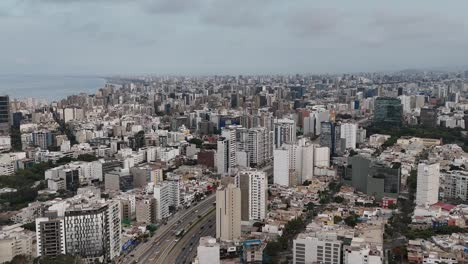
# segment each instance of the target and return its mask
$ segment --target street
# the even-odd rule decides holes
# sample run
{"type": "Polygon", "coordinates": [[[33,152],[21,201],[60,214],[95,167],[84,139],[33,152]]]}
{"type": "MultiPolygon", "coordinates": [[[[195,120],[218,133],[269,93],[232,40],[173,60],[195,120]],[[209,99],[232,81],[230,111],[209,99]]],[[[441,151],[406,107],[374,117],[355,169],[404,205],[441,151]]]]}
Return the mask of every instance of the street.
{"type": "Polygon", "coordinates": [[[166,225],[161,226],[148,241],[139,245],[128,255],[122,259],[119,263],[165,263],[164,260],[172,248],[175,244],[177,239],[175,235],[176,232],[181,229],[188,229],[191,225],[197,221],[200,214],[202,216],[213,208],[213,203],[215,200],[215,195],[211,195],[194,206],[190,208],[179,211],[168,220],[166,225]]]}
{"type": "Polygon", "coordinates": [[[165,263],[191,263],[197,253],[197,248],[199,244],[200,237],[207,236],[216,236],[216,218],[214,210],[205,217],[191,229],[187,233],[175,246],[167,258],[165,263]]]}

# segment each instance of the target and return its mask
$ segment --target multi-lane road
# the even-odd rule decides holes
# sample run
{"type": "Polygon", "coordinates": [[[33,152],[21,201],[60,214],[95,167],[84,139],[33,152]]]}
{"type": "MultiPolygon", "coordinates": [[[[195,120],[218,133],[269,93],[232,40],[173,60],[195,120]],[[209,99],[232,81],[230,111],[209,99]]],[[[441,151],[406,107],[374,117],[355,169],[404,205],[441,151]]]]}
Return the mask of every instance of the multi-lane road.
{"type": "Polygon", "coordinates": [[[215,212],[214,210],[209,213],[189,230],[185,236],[174,246],[169,255],[165,263],[172,263],[183,264],[192,263],[192,261],[195,257],[197,253],[197,248],[199,244],[200,237],[209,236],[216,236],[216,221],[215,212]]]}
{"type": "Polygon", "coordinates": [[[175,234],[179,230],[183,229],[187,231],[191,226],[195,224],[201,219],[207,219],[203,217],[209,212],[213,211],[213,203],[215,200],[215,195],[212,195],[201,201],[196,205],[178,212],[167,221],[166,225],[161,226],[148,241],[139,245],[127,256],[121,259],[120,263],[171,263],[166,261],[168,254],[177,243],[178,239],[175,234]]]}

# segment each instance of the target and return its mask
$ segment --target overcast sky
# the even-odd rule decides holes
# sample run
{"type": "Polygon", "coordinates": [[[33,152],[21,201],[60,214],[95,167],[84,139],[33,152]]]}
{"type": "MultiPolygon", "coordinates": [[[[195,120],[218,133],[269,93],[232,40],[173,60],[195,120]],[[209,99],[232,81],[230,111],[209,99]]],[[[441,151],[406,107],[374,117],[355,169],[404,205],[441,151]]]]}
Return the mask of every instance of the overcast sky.
{"type": "Polygon", "coordinates": [[[468,0],[394,0],[390,1],[372,0],[153,0],[0,0],[0,74],[173,74],[306,73],[381,71],[413,68],[468,65],[468,0]]]}

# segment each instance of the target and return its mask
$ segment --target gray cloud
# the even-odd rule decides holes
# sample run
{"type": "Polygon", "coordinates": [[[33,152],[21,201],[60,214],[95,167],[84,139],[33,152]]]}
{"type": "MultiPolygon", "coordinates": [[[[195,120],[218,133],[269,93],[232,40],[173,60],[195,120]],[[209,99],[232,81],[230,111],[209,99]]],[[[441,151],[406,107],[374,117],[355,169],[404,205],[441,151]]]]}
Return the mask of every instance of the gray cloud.
{"type": "Polygon", "coordinates": [[[427,13],[411,14],[399,14],[384,12],[377,12],[368,24],[368,35],[364,42],[374,47],[379,47],[389,43],[414,41],[419,42],[425,41],[436,42],[441,41],[454,36],[458,38],[458,34],[464,32],[464,24],[447,18],[442,17],[438,14],[427,13]]]}
{"type": "Polygon", "coordinates": [[[201,14],[200,19],[204,24],[223,27],[240,28],[245,28],[261,26],[273,23],[272,16],[270,8],[278,1],[274,0],[259,0],[255,1],[243,0],[212,0],[206,7],[201,14]]]}
{"type": "Polygon", "coordinates": [[[328,34],[335,33],[341,21],[340,17],[336,10],[328,9],[314,9],[307,9],[296,12],[289,15],[285,22],[286,25],[291,32],[301,37],[312,37],[328,35],[328,34]]]}
{"type": "Polygon", "coordinates": [[[146,12],[153,13],[166,13],[171,14],[178,13],[182,13],[195,10],[199,8],[201,4],[198,0],[160,0],[154,1],[148,0],[146,1],[141,1],[141,6],[146,12]]]}

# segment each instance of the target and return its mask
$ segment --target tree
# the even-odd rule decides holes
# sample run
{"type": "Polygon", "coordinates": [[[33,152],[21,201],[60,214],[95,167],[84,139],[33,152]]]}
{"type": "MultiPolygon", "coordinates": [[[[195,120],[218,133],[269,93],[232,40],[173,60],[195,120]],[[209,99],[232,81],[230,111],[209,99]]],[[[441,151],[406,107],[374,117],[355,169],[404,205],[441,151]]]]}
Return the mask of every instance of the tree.
{"type": "Polygon", "coordinates": [[[337,215],[335,215],[333,219],[335,224],[341,222],[342,221],[342,217],[337,215]]]}
{"type": "Polygon", "coordinates": [[[191,144],[195,144],[197,148],[201,148],[203,144],[203,140],[197,138],[193,138],[188,141],[191,144]]]}
{"type": "Polygon", "coordinates": [[[337,203],[343,203],[344,202],[344,198],[341,196],[335,196],[334,198],[334,202],[337,203]]]}
{"type": "Polygon", "coordinates": [[[77,160],[79,161],[83,161],[88,162],[96,161],[99,159],[95,156],[90,154],[82,154],[78,156],[77,160]]]}
{"type": "Polygon", "coordinates": [[[307,180],[306,179],[303,183],[303,186],[309,186],[311,183],[311,181],[307,180]]]}
{"type": "Polygon", "coordinates": [[[350,214],[348,217],[347,216],[344,220],[347,225],[354,228],[357,225],[358,221],[358,216],[355,214],[354,213],[350,214]]]}
{"type": "Polygon", "coordinates": [[[35,222],[30,222],[32,223],[29,223],[22,225],[22,227],[28,230],[32,231],[36,231],[36,226],[35,222]]]}

